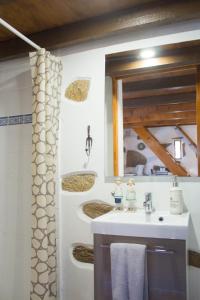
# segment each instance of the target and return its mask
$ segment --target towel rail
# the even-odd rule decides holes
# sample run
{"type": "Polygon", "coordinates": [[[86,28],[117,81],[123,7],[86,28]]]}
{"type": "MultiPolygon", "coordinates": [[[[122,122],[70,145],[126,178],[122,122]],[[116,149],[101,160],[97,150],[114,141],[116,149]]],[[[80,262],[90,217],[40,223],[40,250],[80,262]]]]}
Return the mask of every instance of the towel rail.
{"type": "MultiPolygon", "coordinates": [[[[165,249],[164,247],[156,246],[158,247],[151,248],[146,250],[146,252],[151,253],[164,254],[169,255],[173,255],[177,252],[175,250],[171,249],[165,249]]],[[[109,249],[110,247],[110,245],[108,244],[101,244],[100,247],[103,248],[109,249]]]]}

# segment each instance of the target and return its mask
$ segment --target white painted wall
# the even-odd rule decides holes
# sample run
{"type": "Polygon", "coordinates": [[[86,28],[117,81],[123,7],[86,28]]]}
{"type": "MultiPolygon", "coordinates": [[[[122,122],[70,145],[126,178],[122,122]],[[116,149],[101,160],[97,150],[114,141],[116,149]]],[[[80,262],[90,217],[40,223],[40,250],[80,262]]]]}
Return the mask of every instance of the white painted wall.
{"type": "MultiPolygon", "coordinates": [[[[180,33],[139,40],[134,40],[132,36],[133,41],[104,47],[99,46],[93,49],[91,44],[81,47],[57,51],[57,54],[62,56],[64,67],[61,113],[60,142],[59,150],[60,156],[60,176],[68,172],[82,170],[86,159],[85,150],[86,126],[91,124],[91,134],[94,139],[90,162],[88,168],[97,172],[98,176],[95,186],[90,191],[83,193],[71,193],[60,191],[59,213],[60,217],[60,296],[61,300],[93,300],[93,271],[91,266],[76,263],[71,259],[70,250],[71,245],[78,242],[92,244],[92,236],[90,232],[90,223],[81,218],[78,212],[81,204],[85,201],[99,199],[112,202],[110,193],[113,188],[113,184],[105,183],[104,178],[105,165],[104,144],[105,139],[104,132],[104,111],[105,54],[121,51],[178,42],[195,39],[200,39],[200,30],[180,33]],[[91,87],[87,101],[82,103],[76,103],[69,101],[64,98],[64,92],[69,83],[75,78],[82,76],[91,78],[91,87]]],[[[190,248],[196,250],[200,251],[200,203],[199,199],[200,191],[200,182],[187,183],[180,183],[184,190],[185,203],[191,214],[190,244],[190,248]]],[[[144,198],[144,193],[148,191],[153,193],[153,200],[157,209],[169,209],[169,195],[170,183],[166,182],[141,182],[136,184],[136,188],[138,205],[141,206],[144,198]]],[[[200,270],[190,268],[190,300],[200,300],[200,290],[199,286],[200,278],[200,270]]],[[[174,28],[172,32],[176,32],[174,28]]],[[[152,32],[149,36],[153,36],[152,32]]]]}
{"type": "MultiPolygon", "coordinates": [[[[0,300],[26,300],[30,299],[29,293],[30,291],[30,256],[31,242],[30,238],[31,232],[30,230],[31,226],[31,168],[31,134],[32,128],[31,124],[26,124],[22,125],[17,125],[2,127],[0,125],[0,167],[1,169],[0,178],[0,270],[1,274],[0,279],[0,300]]],[[[0,64],[0,117],[31,113],[32,94],[31,87],[31,81],[28,58],[26,59],[14,60],[0,64]]]]}

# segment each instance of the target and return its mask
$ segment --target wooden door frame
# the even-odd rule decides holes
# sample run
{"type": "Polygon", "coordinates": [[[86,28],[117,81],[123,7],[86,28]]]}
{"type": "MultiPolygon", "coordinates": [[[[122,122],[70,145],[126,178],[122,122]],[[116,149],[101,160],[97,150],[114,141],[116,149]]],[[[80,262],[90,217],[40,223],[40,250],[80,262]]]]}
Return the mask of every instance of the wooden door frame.
{"type": "Polygon", "coordinates": [[[119,154],[118,137],[118,124],[119,120],[118,115],[118,81],[116,78],[112,78],[112,109],[113,127],[113,170],[114,176],[118,176],[119,174],[119,154]]]}

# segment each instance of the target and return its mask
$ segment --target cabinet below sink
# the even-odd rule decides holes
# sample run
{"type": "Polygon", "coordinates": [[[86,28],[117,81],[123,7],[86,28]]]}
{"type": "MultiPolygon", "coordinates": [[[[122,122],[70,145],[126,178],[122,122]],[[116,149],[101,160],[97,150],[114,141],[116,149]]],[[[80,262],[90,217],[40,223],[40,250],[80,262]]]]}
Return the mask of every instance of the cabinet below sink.
{"type": "Polygon", "coordinates": [[[127,236],[94,234],[94,247],[95,261],[94,265],[95,275],[95,300],[112,300],[111,275],[110,250],[110,243],[128,243],[145,244],[147,247],[147,262],[148,276],[149,296],[149,300],[187,300],[187,275],[186,277],[187,261],[186,254],[187,252],[185,240],[164,239],[127,236]]]}
{"type": "Polygon", "coordinates": [[[187,300],[187,240],[189,225],[189,213],[185,213],[181,215],[171,215],[166,211],[157,211],[150,214],[145,214],[144,210],[138,210],[136,213],[130,212],[113,211],[93,220],[91,225],[94,236],[94,247],[95,261],[94,265],[95,277],[95,300],[112,300],[111,273],[110,244],[115,243],[129,243],[142,244],[146,245],[149,299],[150,300],[187,300]]]}

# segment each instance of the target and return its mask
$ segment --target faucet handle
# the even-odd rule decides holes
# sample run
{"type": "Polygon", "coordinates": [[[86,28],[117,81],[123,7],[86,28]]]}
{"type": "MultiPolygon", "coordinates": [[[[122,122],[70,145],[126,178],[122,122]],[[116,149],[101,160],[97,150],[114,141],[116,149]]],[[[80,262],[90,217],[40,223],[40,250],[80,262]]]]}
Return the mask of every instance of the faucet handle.
{"type": "Polygon", "coordinates": [[[145,199],[144,204],[143,204],[145,208],[145,212],[148,214],[154,212],[155,210],[153,206],[152,199],[152,193],[148,192],[150,193],[145,193],[145,199]]]}
{"type": "Polygon", "coordinates": [[[145,193],[145,202],[148,201],[150,201],[152,197],[151,198],[152,194],[150,192],[146,192],[148,193],[145,193]]]}

